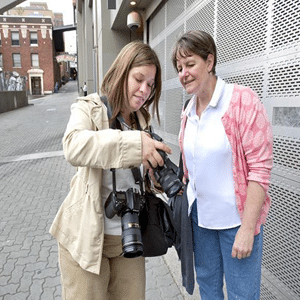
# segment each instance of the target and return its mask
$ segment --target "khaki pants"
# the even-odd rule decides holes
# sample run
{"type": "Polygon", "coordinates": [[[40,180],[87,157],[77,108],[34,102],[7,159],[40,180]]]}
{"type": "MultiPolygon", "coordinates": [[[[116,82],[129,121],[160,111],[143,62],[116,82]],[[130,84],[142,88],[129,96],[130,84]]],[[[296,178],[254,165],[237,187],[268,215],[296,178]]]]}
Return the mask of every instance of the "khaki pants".
{"type": "Polygon", "coordinates": [[[59,244],[59,261],[61,273],[62,289],[62,296],[64,300],[141,300],[145,299],[145,261],[144,257],[132,258],[129,259],[119,255],[122,253],[121,236],[115,236],[105,235],[104,246],[100,273],[99,275],[83,270],[73,259],[68,250],[59,244]]]}

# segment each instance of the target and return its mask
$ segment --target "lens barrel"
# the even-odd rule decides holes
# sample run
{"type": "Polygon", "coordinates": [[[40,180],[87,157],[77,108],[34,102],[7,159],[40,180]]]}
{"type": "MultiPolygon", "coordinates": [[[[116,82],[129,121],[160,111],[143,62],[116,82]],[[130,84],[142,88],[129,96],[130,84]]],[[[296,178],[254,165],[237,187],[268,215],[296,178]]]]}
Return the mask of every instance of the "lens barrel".
{"type": "Polygon", "coordinates": [[[143,246],[141,232],[139,224],[139,219],[138,214],[130,212],[128,212],[123,215],[121,219],[122,227],[122,237],[123,253],[124,257],[129,258],[134,258],[143,255],[143,246]]]}

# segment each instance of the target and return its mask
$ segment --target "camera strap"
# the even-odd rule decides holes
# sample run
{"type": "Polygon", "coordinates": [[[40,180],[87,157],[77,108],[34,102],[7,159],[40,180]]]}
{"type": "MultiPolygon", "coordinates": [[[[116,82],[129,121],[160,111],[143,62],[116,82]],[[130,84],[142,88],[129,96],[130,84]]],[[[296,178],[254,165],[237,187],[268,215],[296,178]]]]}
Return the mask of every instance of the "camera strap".
{"type": "MultiPolygon", "coordinates": [[[[136,167],[132,168],[131,169],[135,182],[135,184],[139,184],[140,188],[141,194],[144,195],[143,179],[141,173],[140,168],[136,167]]],[[[107,108],[107,113],[109,120],[112,118],[112,109],[110,104],[105,96],[100,96],[101,100],[105,105],[107,108]]],[[[121,114],[120,113],[117,117],[118,122],[125,127],[130,130],[133,130],[130,126],[126,124],[121,114]]],[[[116,193],[116,173],[114,167],[112,170],[111,168],[112,174],[113,188],[113,192],[116,193]]],[[[134,115],[136,119],[137,128],[141,131],[141,128],[137,117],[135,113],[134,115]]],[[[110,128],[114,129],[118,128],[116,126],[116,122],[112,122],[110,128]]]]}

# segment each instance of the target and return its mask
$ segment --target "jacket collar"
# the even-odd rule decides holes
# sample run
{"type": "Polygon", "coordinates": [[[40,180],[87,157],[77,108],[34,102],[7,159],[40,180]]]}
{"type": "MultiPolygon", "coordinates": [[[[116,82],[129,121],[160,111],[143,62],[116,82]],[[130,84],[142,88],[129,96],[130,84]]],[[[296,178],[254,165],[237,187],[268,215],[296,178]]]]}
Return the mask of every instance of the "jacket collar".
{"type": "MultiPolygon", "coordinates": [[[[107,114],[107,109],[106,107],[101,100],[99,95],[96,93],[92,93],[94,94],[89,94],[88,96],[82,97],[78,97],[77,100],[78,102],[79,100],[88,102],[92,104],[91,113],[91,117],[93,121],[97,128],[109,129],[109,122],[107,114]]],[[[141,112],[137,110],[137,115],[140,125],[142,129],[146,129],[146,122],[141,112]]]]}

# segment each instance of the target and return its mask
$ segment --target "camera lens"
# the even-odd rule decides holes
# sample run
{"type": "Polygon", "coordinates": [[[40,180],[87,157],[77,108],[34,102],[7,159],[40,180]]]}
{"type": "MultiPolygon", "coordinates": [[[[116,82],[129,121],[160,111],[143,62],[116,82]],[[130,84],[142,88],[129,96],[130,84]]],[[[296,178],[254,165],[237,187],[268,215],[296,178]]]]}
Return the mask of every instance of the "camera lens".
{"type": "Polygon", "coordinates": [[[153,169],[154,173],[154,176],[156,179],[160,184],[162,188],[169,198],[173,197],[174,196],[179,192],[182,187],[182,183],[179,179],[174,170],[174,168],[178,168],[178,167],[174,165],[168,157],[166,153],[161,150],[158,150],[159,154],[160,154],[164,161],[164,166],[158,166],[157,168],[153,169]]]}
{"type": "Polygon", "coordinates": [[[181,182],[178,178],[176,174],[175,174],[170,170],[166,169],[162,169],[159,173],[160,173],[159,176],[160,174],[159,182],[167,196],[170,198],[174,196],[179,192],[182,187],[182,183],[181,182]]]}
{"type": "Polygon", "coordinates": [[[121,220],[122,226],[122,237],[123,253],[124,257],[129,258],[133,258],[141,256],[143,253],[143,247],[140,227],[139,224],[139,219],[138,214],[129,212],[128,212],[123,215],[121,220]]]}

